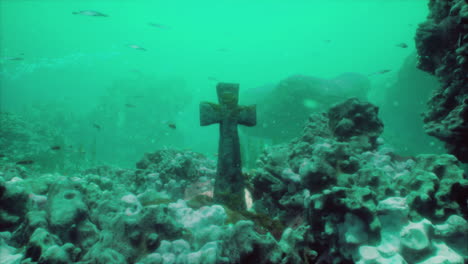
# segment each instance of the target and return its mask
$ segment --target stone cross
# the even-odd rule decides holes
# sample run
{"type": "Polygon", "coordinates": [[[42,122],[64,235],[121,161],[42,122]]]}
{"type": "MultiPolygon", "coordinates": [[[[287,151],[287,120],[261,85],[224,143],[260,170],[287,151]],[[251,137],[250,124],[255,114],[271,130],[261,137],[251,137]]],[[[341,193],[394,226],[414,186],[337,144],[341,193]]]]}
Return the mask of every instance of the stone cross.
{"type": "Polygon", "coordinates": [[[219,104],[204,102],[200,103],[200,124],[203,126],[219,123],[220,131],[216,179],[214,189],[214,201],[228,206],[234,210],[245,210],[245,196],[244,192],[245,184],[242,172],[240,146],[237,125],[256,126],[256,106],[239,106],[238,102],[239,84],[219,83],[216,88],[219,104]]]}

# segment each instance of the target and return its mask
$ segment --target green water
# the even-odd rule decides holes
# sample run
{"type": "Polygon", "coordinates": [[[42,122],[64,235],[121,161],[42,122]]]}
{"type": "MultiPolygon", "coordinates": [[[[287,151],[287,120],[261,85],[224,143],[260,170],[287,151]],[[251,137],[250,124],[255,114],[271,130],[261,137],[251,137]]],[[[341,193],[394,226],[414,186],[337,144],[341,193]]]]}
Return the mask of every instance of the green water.
{"type": "Polygon", "coordinates": [[[240,83],[241,92],[267,84],[275,83],[295,73],[323,78],[331,78],[345,72],[357,72],[365,75],[387,69],[393,70],[386,74],[372,76],[369,99],[378,104],[386,101],[386,87],[395,81],[399,69],[409,55],[415,52],[414,35],[418,23],[424,21],[428,13],[426,1],[414,0],[270,1],[112,1],[43,1],[0,0],[0,27],[1,87],[0,110],[18,114],[56,130],[62,138],[49,140],[79,148],[97,163],[107,163],[131,167],[145,152],[167,147],[171,148],[190,149],[212,155],[216,154],[218,131],[217,127],[199,127],[198,102],[205,100],[216,101],[215,85],[217,81],[240,83]],[[73,15],[72,11],[93,10],[109,15],[105,17],[73,15]],[[132,48],[128,45],[140,45],[145,51],[132,48]],[[400,48],[395,45],[404,42],[408,48],[400,48]],[[148,23],[158,23],[164,27],[154,27],[148,23]],[[19,56],[24,60],[9,60],[19,56]]]}

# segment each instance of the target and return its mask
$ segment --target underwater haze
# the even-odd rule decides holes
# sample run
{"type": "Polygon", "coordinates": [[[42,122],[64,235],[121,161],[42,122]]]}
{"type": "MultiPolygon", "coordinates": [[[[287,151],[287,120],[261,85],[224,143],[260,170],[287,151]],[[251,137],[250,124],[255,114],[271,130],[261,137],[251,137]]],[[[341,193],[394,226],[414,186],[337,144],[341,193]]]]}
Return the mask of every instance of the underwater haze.
{"type": "MultiPolygon", "coordinates": [[[[42,1],[0,0],[1,111],[17,114],[23,118],[55,130],[58,138],[47,144],[68,144],[99,161],[124,166],[132,166],[143,153],[166,147],[190,149],[210,155],[216,155],[218,131],[216,127],[199,128],[198,102],[206,100],[216,101],[216,82],[232,82],[240,84],[240,102],[257,102],[255,89],[267,85],[274,85],[291,76],[300,75],[329,79],[348,72],[358,73],[368,77],[372,85],[367,97],[377,104],[385,102],[386,89],[395,79],[406,58],[415,52],[414,35],[417,26],[428,15],[427,2],[415,0],[367,1],[145,1],[42,1]],[[103,16],[78,12],[87,10],[98,12],[103,16]]],[[[314,107],[321,98],[311,98],[305,103],[314,107]]]]}
{"type": "Polygon", "coordinates": [[[468,163],[466,141],[468,40],[468,0],[196,0],[0,0],[0,264],[91,264],[283,264],[390,263],[397,264],[468,263],[468,163]]]}

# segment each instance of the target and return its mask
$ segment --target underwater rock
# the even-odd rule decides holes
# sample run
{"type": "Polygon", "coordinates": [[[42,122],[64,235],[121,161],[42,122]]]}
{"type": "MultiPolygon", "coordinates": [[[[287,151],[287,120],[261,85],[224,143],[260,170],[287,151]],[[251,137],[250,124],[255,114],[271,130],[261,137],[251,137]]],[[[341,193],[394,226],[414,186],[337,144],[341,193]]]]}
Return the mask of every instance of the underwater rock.
{"type": "Polygon", "coordinates": [[[366,76],[356,73],[344,73],[332,79],[324,79],[302,75],[294,75],[282,80],[277,84],[272,86],[268,86],[246,91],[245,97],[248,104],[256,104],[257,108],[258,122],[256,127],[241,130],[247,134],[258,137],[272,139],[275,143],[286,142],[292,139],[298,135],[311,113],[324,111],[329,107],[334,104],[352,97],[356,97],[365,100],[370,86],[370,81],[366,76]]]}
{"type": "Polygon", "coordinates": [[[5,182],[3,177],[0,176],[0,204],[2,205],[0,208],[0,230],[12,230],[19,225],[24,218],[27,211],[27,207],[28,197],[27,191],[24,186],[23,179],[16,177],[10,180],[5,182]]]}
{"type": "Polygon", "coordinates": [[[413,263],[418,262],[422,259],[426,258],[431,253],[430,247],[430,243],[431,243],[429,235],[432,227],[430,222],[426,220],[423,220],[417,223],[410,223],[406,226],[400,231],[400,240],[402,247],[402,254],[408,262],[413,263]]]}
{"type": "Polygon", "coordinates": [[[359,247],[359,256],[358,254],[359,260],[355,262],[358,264],[369,264],[373,263],[386,264],[408,264],[405,260],[401,255],[397,254],[391,255],[393,256],[387,257],[383,256],[378,248],[370,246],[363,246],[359,247]]]}
{"type": "Polygon", "coordinates": [[[267,148],[259,160],[257,169],[249,173],[249,188],[252,192],[254,212],[237,212],[197,197],[183,200],[189,185],[194,193],[197,187],[204,192],[203,185],[191,185],[198,182],[212,182],[215,163],[196,153],[171,150],[165,150],[145,159],[146,167],[134,170],[101,166],[70,176],[64,176],[57,173],[40,175],[26,170],[24,179],[12,172],[7,180],[0,176],[0,193],[1,209],[18,217],[12,226],[0,230],[0,257],[18,263],[188,263],[266,263],[330,263],[334,262],[381,263],[412,263],[428,261],[458,263],[468,258],[463,242],[466,238],[466,180],[457,160],[452,155],[423,155],[410,159],[401,159],[379,140],[374,144],[352,137],[339,140],[332,132],[328,113],[314,113],[303,129],[303,133],[289,143],[267,148]],[[4,199],[11,201],[16,196],[19,208],[3,209],[4,199]],[[277,224],[263,224],[269,221],[277,224]]]}
{"type": "Polygon", "coordinates": [[[378,115],[378,108],[370,103],[362,102],[355,98],[353,98],[338,104],[329,109],[328,115],[330,120],[330,128],[336,138],[341,141],[347,141],[352,137],[356,137],[363,136],[368,137],[371,144],[375,145],[377,137],[383,132],[383,124],[378,115]]]}
{"type": "Polygon", "coordinates": [[[374,98],[375,101],[379,100],[379,115],[382,119],[385,125],[384,137],[388,143],[398,150],[401,156],[410,156],[422,153],[437,153],[441,152],[442,145],[433,137],[426,134],[424,130],[424,123],[421,114],[427,110],[427,102],[431,95],[432,91],[436,90],[440,85],[436,77],[428,73],[417,68],[417,55],[415,51],[407,57],[396,75],[396,80],[392,81],[388,80],[378,86],[374,86],[374,90],[382,90],[386,91],[385,96],[374,98]],[[404,130],[412,133],[401,133],[404,130]]]}
{"type": "Polygon", "coordinates": [[[83,256],[83,260],[89,262],[101,264],[108,263],[122,264],[126,264],[128,263],[125,258],[124,256],[114,249],[108,248],[100,249],[102,248],[92,248],[91,250],[87,252],[87,254],[83,256]]]}
{"type": "Polygon", "coordinates": [[[49,247],[41,256],[38,262],[39,263],[44,263],[63,264],[73,262],[76,257],[81,251],[80,249],[75,249],[73,245],[74,244],[68,243],[60,247],[56,245],[49,247]]]}
{"type": "MultiPolygon", "coordinates": [[[[265,264],[270,263],[280,263],[282,258],[282,253],[276,241],[269,233],[266,235],[261,235],[255,232],[254,227],[254,223],[251,221],[246,221],[242,220],[237,222],[234,226],[228,226],[225,232],[223,248],[223,254],[229,261],[229,263],[251,263],[253,262],[265,264]]],[[[288,258],[288,255],[284,256],[288,258]]]]}
{"type": "Polygon", "coordinates": [[[52,228],[58,232],[64,240],[68,242],[67,235],[72,230],[74,226],[78,225],[88,217],[88,208],[80,191],[75,189],[77,185],[74,184],[65,180],[62,180],[52,187],[51,191],[49,193],[50,196],[47,210],[49,213],[49,221],[52,228]]]}
{"type": "Polygon", "coordinates": [[[428,102],[429,108],[424,115],[425,129],[428,134],[436,137],[444,142],[449,152],[463,162],[468,163],[468,41],[468,30],[466,26],[468,19],[468,3],[463,0],[452,1],[446,0],[440,0],[429,3],[430,14],[427,20],[418,27],[416,34],[416,45],[419,56],[419,68],[436,76],[441,84],[428,102]]]}
{"type": "Polygon", "coordinates": [[[5,264],[19,264],[24,257],[23,253],[19,253],[19,250],[13,247],[8,245],[7,242],[8,238],[6,236],[5,238],[5,233],[2,233],[2,236],[0,236],[0,263],[5,264]]]}
{"type": "Polygon", "coordinates": [[[401,244],[399,235],[403,227],[409,223],[409,218],[408,216],[410,208],[406,202],[406,199],[402,197],[391,197],[379,202],[377,209],[377,215],[381,225],[381,229],[380,234],[382,243],[378,247],[379,251],[383,257],[390,257],[398,253],[401,244]]]}
{"type": "Polygon", "coordinates": [[[419,220],[423,217],[431,219],[445,219],[455,212],[459,213],[466,217],[468,214],[466,204],[468,196],[468,181],[465,177],[464,172],[459,161],[454,156],[445,154],[444,155],[424,154],[416,157],[414,166],[409,177],[399,177],[396,181],[395,188],[405,195],[408,203],[413,210],[411,215],[414,220],[419,220]]]}
{"type": "Polygon", "coordinates": [[[417,263],[420,264],[459,264],[466,263],[460,255],[453,251],[453,250],[443,243],[434,242],[433,245],[435,249],[435,256],[430,257],[424,261],[417,263]]]}
{"type": "Polygon", "coordinates": [[[175,201],[179,199],[190,198],[200,194],[209,195],[213,188],[213,182],[216,175],[216,164],[213,160],[209,159],[202,154],[189,151],[181,151],[168,149],[145,154],[142,160],[139,161],[136,166],[139,170],[136,177],[138,182],[137,188],[145,188],[149,185],[154,187],[158,191],[167,193],[171,199],[175,201]]]}
{"type": "MultiPolygon", "coordinates": [[[[366,263],[415,263],[408,252],[419,251],[417,261],[422,261],[436,254],[432,247],[433,232],[418,228],[412,228],[411,222],[418,222],[426,218],[442,222],[451,215],[465,216],[466,180],[459,163],[453,155],[421,155],[414,158],[401,158],[377,138],[383,128],[375,110],[371,112],[374,117],[366,119],[376,125],[368,126],[369,131],[360,131],[361,134],[374,139],[374,144],[351,137],[340,137],[332,132],[331,125],[339,122],[330,122],[332,115],[325,113],[316,113],[312,114],[301,135],[287,144],[278,145],[267,148],[257,162],[257,168],[250,179],[253,187],[254,209],[278,218],[287,225],[301,218],[303,224],[312,226],[305,236],[311,250],[318,252],[317,261],[328,259],[366,263]],[[362,249],[363,244],[371,247],[362,249]]],[[[359,115],[361,110],[364,114],[373,107],[357,107],[351,116],[359,115]]],[[[355,102],[348,100],[342,109],[350,109],[355,102]]],[[[424,227],[433,230],[430,222],[424,227]]],[[[455,246],[449,248],[459,250],[455,246]]]]}
{"type": "Polygon", "coordinates": [[[62,244],[60,240],[56,235],[52,234],[44,228],[37,228],[32,234],[26,247],[26,257],[30,258],[34,261],[38,261],[42,257],[43,253],[47,251],[50,247],[57,246],[61,246],[62,244]]]}
{"type": "Polygon", "coordinates": [[[466,258],[468,255],[468,249],[466,246],[466,241],[468,241],[468,222],[461,217],[456,215],[452,215],[442,224],[438,225],[434,225],[434,234],[435,238],[442,239],[445,241],[448,246],[466,258]]]}

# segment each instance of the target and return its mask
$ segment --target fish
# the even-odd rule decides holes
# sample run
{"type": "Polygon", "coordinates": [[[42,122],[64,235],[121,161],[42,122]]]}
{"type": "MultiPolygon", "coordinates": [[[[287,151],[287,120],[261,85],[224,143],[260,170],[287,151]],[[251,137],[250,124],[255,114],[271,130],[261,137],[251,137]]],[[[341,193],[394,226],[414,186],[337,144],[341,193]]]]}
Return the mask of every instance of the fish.
{"type": "Polygon", "coordinates": [[[4,59],[4,60],[13,61],[21,61],[25,59],[21,57],[7,57],[5,58],[4,59]]]}
{"type": "Polygon", "coordinates": [[[101,130],[101,126],[99,124],[93,123],[93,125],[92,123],[93,127],[97,129],[97,130],[101,130]]]}
{"type": "Polygon", "coordinates": [[[407,44],[402,42],[402,43],[397,44],[394,46],[402,48],[406,48],[409,46],[407,44]]]}
{"type": "Polygon", "coordinates": [[[89,10],[81,10],[83,11],[78,11],[72,12],[72,14],[77,15],[89,16],[98,17],[108,17],[108,15],[102,13],[97,11],[89,10]]]}
{"type": "Polygon", "coordinates": [[[137,99],[142,99],[146,97],[143,95],[131,95],[127,97],[137,99]]]}
{"type": "Polygon", "coordinates": [[[322,42],[329,44],[327,43],[331,43],[331,40],[329,39],[326,39],[322,42]]]}
{"type": "Polygon", "coordinates": [[[23,160],[16,162],[16,164],[21,165],[30,165],[34,163],[34,161],[32,160],[23,160]]]}
{"type": "Polygon", "coordinates": [[[169,29],[172,27],[158,23],[149,22],[148,25],[156,28],[165,29],[169,29]]]}
{"type": "Polygon", "coordinates": [[[217,82],[218,80],[216,77],[208,76],[208,80],[211,81],[217,82]]]}
{"type": "Polygon", "coordinates": [[[0,158],[3,158],[7,156],[3,154],[0,154],[0,158]]]}
{"type": "Polygon", "coordinates": [[[172,123],[168,123],[168,127],[175,130],[176,128],[176,124],[172,123]]]}
{"type": "Polygon", "coordinates": [[[61,149],[61,146],[57,145],[53,145],[55,146],[51,146],[51,150],[53,150],[57,151],[61,149]]]}
{"type": "Polygon", "coordinates": [[[218,48],[217,51],[220,52],[227,52],[230,51],[226,48],[218,48]]]}
{"type": "Polygon", "coordinates": [[[140,70],[136,69],[132,69],[129,71],[138,75],[142,75],[143,74],[140,70]]]}
{"type": "Polygon", "coordinates": [[[379,75],[387,73],[391,71],[392,70],[386,69],[383,70],[369,74],[368,76],[379,75]]]}
{"type": "Polygon", "coordinates": [[[132,104],[127,103],[127,104],[124,105],[128,108],[135,108],[136,106],[132,104]]]}
{"type": "Polygon", "coordinates": [[[148,50],[138,45],[134,44],[130,44],[127,46],[133,49],[142,51],[146,51],[148,50]]]}

